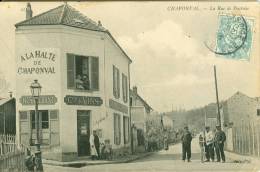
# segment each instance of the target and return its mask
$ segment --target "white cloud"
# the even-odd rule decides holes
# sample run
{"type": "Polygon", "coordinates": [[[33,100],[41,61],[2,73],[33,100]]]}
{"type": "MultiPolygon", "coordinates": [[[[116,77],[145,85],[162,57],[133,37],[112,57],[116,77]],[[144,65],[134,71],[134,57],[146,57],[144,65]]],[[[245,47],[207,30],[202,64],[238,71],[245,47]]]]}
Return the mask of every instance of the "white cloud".
{"type": "Polygon", "coordinates": [[[217,65],[217,69],[221,99],[226,98],[239,90],[249,94],[255,95],[259,92],[256,91],[257,87],[246,83],[257,83],[256,65],[248,62],[227,60],[221,58],[217,58],[209,51],[205,56],[205,50],[201,50],[203,42],[200,42],[184,32],[182,26],[171,20],[167,20],[160,23],[154,28],[140,33],[135,37],[131,37],[123,36],[118,39],[119,42],[126,50],[133,59],[133,64],[131,65],[132,77],[132,85],[137,85],[144,98],[158,109],[162,111],[170,109],[172,105],[177,106],[184,103],[187,108],[197,106],[201,106],[215,100],[215,91],[213,69],[213,64],[217,65]],[[248,77],[253,75],[253,79],[248,77]],[[239,70],[244,72],[238,72],[239,70]]]}

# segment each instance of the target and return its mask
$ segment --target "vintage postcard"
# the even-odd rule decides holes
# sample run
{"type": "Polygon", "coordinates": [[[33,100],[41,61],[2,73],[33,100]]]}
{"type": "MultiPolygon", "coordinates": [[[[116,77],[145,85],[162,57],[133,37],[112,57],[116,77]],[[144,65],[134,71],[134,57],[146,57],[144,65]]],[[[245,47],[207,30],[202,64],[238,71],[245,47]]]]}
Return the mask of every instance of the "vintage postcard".
{"type": "Polygon", "coordinates": [[[0,2],[0,168],[0,172],[19,171],[43,171],[47,172],[80,171],[106,172],[137,171],[143,172],[154,171],[199,171],[260,172],[260,49],[259,45],[260,9],[259,2],[172,2],[168,1],[130,2],[0,2]]]}

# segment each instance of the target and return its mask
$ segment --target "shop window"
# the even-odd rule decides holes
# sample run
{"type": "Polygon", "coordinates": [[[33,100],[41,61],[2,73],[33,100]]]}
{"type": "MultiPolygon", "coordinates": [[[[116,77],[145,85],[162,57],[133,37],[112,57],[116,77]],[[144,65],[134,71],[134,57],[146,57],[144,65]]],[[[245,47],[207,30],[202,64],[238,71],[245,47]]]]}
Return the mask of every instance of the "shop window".
{"type": "Polygon", "coordinates": [[[260,116],[260,109],[257,109],[257,116],[260,116]]]}
{"type": "Polygon", "coordinates": [[[125,117],[124,115],[123,119],[123,123],[124,135],[124,144],[130,143],[129,142],[129,117],[125,117]]]}
{"type": "Polygon", "coordinates": [[[81,56],[71,54],[67,54],[67,86],[69,89],[86,90],[98,90],[99,88],[99,60],[97,57],[93,57],[81,56]]]}
{"type": "Polygon", "coordinates": [[[115,98],[120,98],[120,78],[119,69],[113,65],[113,94],[115,98]]]}
{"type": "Polygon", "coordinates": [[[127,76],[123,74],[122,75],[122,84],[123,96],[123,100],[126,104],[128,100],[128,87],[127,82],[128,84],[127,80],[127,76]]]}
{"type": "Polygon", "coordinates": [[[116,114],[115,112],[114,117],[114,142],[116,145],[120,145],[121,141],[121,127],[120,114],[116,114]]]}

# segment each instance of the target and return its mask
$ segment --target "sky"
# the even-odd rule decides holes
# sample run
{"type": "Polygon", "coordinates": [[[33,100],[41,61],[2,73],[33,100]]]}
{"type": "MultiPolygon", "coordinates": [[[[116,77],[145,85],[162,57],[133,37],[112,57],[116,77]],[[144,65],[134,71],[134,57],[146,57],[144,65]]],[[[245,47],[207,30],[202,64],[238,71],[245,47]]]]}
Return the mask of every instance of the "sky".
{"type": "MultiPolygon", "coordinates": [[[[134,62],[131,65],[131,86],[137,86],[139,94],[156,110],[160,112],[173,110],[181,108],[189,109],[199,107],[216,101],[214,80],[213,65],[217,66],[217,73],[219,93],[219,99],[224,100],[231,96],[238,91],[240,91],[252,97],[260,96],[259,67],[259,45],[256,40],[259,39],[259,6],[255,3],[224,3],[224,5],[219,3],[177,2],[89,2],[80,3],[73,2],[67,3],[95,21],[101,20],[103,26],[110,31],[117,41],[134,62]],[[241,14],[251,18],[255,22],[252,29],[253,37],[253,43],[251,48],[249,61],[239,60],[231,60],[213,53],[205,46],[205,42],[210,44],[215,42],[215,38],[218,27],[218,18],[219,14],[232,12],[241,14]],[[194,7],[198,6],[200,10],[175,10],[179,6],[190,6],[194,7]],[[241,9],[228,11],[222,10],[216,10],[220,6],[241,9]],[[247,10],[240,10],[246,6],[247,10]]],[[[1,54],[0,61],[0,97],[6,97],[9,90],[15,92],[15,78],[16,74],[14,45],[15,31],[14,24],[25,19],[25,12],[26,2],[6,2],[0,4],[0,50],[1,54]]],[[[62,2],[30,2],[33,10],[33,15],[36,15],[62,4],[62,2]]]]}

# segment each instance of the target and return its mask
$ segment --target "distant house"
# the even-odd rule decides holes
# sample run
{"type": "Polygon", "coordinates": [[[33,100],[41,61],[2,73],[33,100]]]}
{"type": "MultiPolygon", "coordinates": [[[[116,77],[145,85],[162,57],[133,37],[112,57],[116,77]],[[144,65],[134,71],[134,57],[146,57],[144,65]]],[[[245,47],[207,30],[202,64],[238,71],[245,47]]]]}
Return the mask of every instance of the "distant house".
{"type": "Polygon", "coordinates": [[[146,132],[146,121],[147,119],[150,115],[153,110],[151,106],[138,94],[136,85],[135,85],[131,91],[130,89],[130,99],[131,117],[132,125],[134,128],[136,132],[136,134],[134,131],[134,135],[136,135],[136,139],[134,139],[134,143],[135,147],[142,146],[144,146],[145,142],[144,136],[146,132]]]}
{"type": "Polygon", "coordinates": [[[13,97],[9,98],[4,98],[0,99],[0,134],[16,134],[16,105],[15,98],[11,98],[13,97]]]}
{"type": "Polygon", "coordinates": [[[224,125],[228,126],[240,124],[241,122],[260,121],[260,99],[259,97],[255,98],[250,97],[240,92],[237,92],[232,96],[222,103],[222,107],[221,111],[223,114],[225,121],[226,121],[224,125]]]}
{"type": "Polygon", "coordinates": [[[132,121],[136,127],[140,129],[144,129],[145,131],[145,126],[144,126],[146,118],[149,116],[153,109],[152,108],[138,93],[137,91],[137,87],[136,86],[131,90],[130,91],[130,103],[131,109],[132,121]]]}

